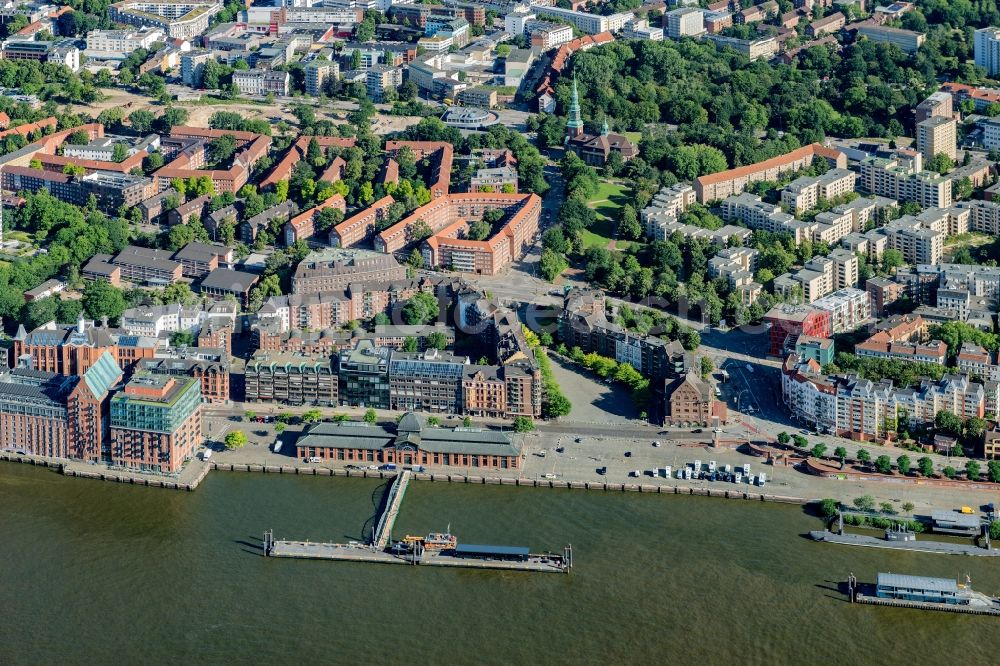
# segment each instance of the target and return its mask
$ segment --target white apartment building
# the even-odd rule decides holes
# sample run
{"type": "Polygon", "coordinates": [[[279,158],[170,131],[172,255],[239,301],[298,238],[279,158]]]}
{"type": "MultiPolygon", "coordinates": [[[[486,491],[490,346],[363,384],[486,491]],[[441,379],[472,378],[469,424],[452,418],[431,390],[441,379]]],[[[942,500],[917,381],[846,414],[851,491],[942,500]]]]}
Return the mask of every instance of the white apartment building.
{"type": "Polygon", "coordinates": [[[242,95],[265,96],[269,94],[281,96],[287,96],[289,92],[290,74],[284,71],[251,69],[252,70],[237,70],[233,72],[232,81],[242,95]]]}
{"type": "Polygon", "coordinates": [[[203,78],[203,73],[205,65],[213,57],[210,52],[203,50],[193,50],[188,52],[182,53],[180,58],[181,64],[182,83],[186,86],[197,88],[201,86],[203,78]]]}
{"type": "Polygon", "coordinates": [[[701,9],[688,7],[671,10],[665,14],[666,36],[671,39],[678,40],[684,37],[696,37],[706,32],[704,24],[704,14],[701,9]]]}
{"type": "Polygon", "coordinates": [[[936,264],[940,262],[943,251],[945,233],[922,227],[902,227],[889,225],[883,229],[887,237],[887,248],[900,251],[906,263],[921,264],[936,264]]]}
{"type": "Polygon", "coordinates": [[[867,291],[854,288],[845,288],[834,292],[812,302],[812,306],[830,312],[831,316],[831,329],[833,334],[848,332],[856,330],[871,318],[871,305],[870,296],[867,291]]]}
{"type": "Polygon", "coordinates": [[[979,126],[983,129],[983,144],[985,148],[992,150],[1000,148],[1000,120],[990,118],[979,122],[979,126]]]}
{"type": "Polygon", "coordinates": [[[620,32],[628,22],[634,19],[634,13],[620,13],[604,16],[551,6],[534,6],[534,12],[539,17],[547,17],[560,19],[570,23],[586,34],[597,34],[603,32],[620,32]]]}
{"type": "Polygon", "coordinates": [[[1000,27],[986,27],[974,31],[974,57],[976,65],[984,68],[991,77],[1000,73],[1000,27]]]}
{"type": "Polygon", "coordinates": [[[119,30],[93,30],[87,33],[85,55],[90,58],[99,59],[126,59],[132,52],[141,48],[149,50],[155,42],[166,42],[166,35],[162,29],[154,27],[146,27],[141,29],[119,30]]]}
{"type": "Polygon", "coordinates": [[[403,83],[402,76],[403,72],[402,68],[394,68],[381,65],[377,65],[368,70],[366,74],[366,86],[368,95],[371,100],[377,102],[383,102],[385,91],[397,88],[403,83]]]}
{"type": "Polygon", "coordinates": [[[525,8],[509,13],[504,18],[505,32],[515,37],[519,35],[527,35],[526,24],[536,19],[535,13],[525,8]]]}
{"type": "Polygon", "coordinates": [[[662,41],[664,37],[664,29],[651,25],[647,19],[640,20],[636,19],[627,23],[622,34],[625,39],[641,39],[653,41],[662,41]]]}
{"type": "Polygon", "coordinates": [[[944,154],[953,160],[957,157],[957,122],[952,118],[937,116],[933,116],[916,124],[917,147],[926,161],[932,159],[938,154],[944,154]]]}
{"type": "Polygon", "coordinates": [[[547,21],[543,21],[533,20],[526,23],[526,30],[530,38],[530,42],[532,46],[541,48],[543,50],[550,50],[573,40],[573,31],[571,26],[547,21]]]}
{"type": "Polygon", "coordinates": [[[821,176],[813,177],[806,176],[798,178],[787,185],[781,193],[781,201],[796,214],[810,210],[816,206],[821,199],[830,200],[853,191],[857,177],[855,173],[846,169],[831,169],[821,176]]]}
{"type": "Polygon", "coordinates": [[[797,356],[791,356],[786,362],[782,378],[782,396],[787,407],[801,420],[814,425],[820,431],[865,441],[880,440],[896,430],[897,419],[902,418],[910,428],[933,423],[936,413],[946,410],[963,418],[985,415],[986,392],[983,386],[962,375],[946,375],[938,382],[925,380],[915,388],[894,388],[888,379],[876,383],[853,376],[822,376],[814,363],[799,361],[797,356]]]}
{"type": "Polygon", "coordinates": [[[922,170],[922,157],[920,153],[902,150],[896,152],[896,159],[870,157],[861,161],[859,178],[857,184],[858,188],[879,196],[901,201],[914,201],[925,207],[947,208],[952,202],[952,186],[951,179],[936,173],[922,170]]]}
{"type": "Polygon", "coordinates": [[[313,60],[306,64],[304,68],[305,78],[305,87],[307,95],[316,96],[322,95],[325,91],[329,81],[336,80],[339,76],[339,66],[337,62],[313,60]]]}

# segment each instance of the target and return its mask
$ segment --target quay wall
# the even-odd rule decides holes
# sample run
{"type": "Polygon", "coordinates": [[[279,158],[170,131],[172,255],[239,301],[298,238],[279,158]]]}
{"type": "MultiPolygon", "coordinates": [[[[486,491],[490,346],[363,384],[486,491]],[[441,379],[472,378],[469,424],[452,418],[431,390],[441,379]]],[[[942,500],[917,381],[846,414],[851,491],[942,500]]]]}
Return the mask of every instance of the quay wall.
{"type": "MultiPolygon", "coordinates": [[[[581,490],[598,490],[608,492],[630,492],[671,495],[687,495],[804,505],[812,501],[805,498],[764,493],[747,490],[703,487],[588,481],[544,480],[490,476],[470,476],[458,474],[424,473],[413,473],[411,479],[418,481],[453,483],[461,483],[473,485],[496,485],[538,488],[581,490]]],[[[396,471],[331,469],[325,467],[281,466],[267,466],[213,462],[209,465],[213,470],[243,472],[255,472],[346,477],[390,479],[397,475],[396,471]]]]}

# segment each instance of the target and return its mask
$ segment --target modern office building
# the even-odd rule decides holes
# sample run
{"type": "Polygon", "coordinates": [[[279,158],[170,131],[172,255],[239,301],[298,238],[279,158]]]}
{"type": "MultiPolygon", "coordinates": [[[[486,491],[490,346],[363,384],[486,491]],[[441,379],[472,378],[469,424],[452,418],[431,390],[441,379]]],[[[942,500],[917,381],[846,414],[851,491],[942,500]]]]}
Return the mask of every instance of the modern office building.
{"type": "Polygon", "coordinates": [[[250,402],[270,402],[294,405],[314,405],[333,406],[339,403],[338,379],[329,356],[325,356],[257,351],[246,365],[245,376],[245,401],[250,402]]]}
{"type": "Polygon", "coordinates": [[[180,471],[185,461],[191,458],[202,441],[202,398],[199,381],[195,378],[166,375],[137,374],[111,399],[110,418],[111,449],[110,456],[112,465],[160,473],[175,473],[180,471]]]}
{"type": "Polygon", "coordinates": [[[351,406],[370,407],[380,409],[389,409],[390,401],[390,393],[388,372],[392,349],[375,346],[370,340],[361,340],[355,348],[341,352],[338,358],[338,374],[340,378],[340,395],[342,403],[351,406]]]}

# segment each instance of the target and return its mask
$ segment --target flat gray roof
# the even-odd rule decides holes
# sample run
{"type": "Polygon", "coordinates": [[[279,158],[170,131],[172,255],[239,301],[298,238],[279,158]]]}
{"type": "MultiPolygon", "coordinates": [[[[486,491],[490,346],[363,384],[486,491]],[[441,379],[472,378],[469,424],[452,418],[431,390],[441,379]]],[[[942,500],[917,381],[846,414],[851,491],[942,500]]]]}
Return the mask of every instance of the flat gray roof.
{"type": "Polygon", "coordinates": [[[877,579],[877,585],[887,587],[940,592],[957,592],[958,588],[955,580],[951,579],[939,578],[887,573],[879,573],[877,579]]]}

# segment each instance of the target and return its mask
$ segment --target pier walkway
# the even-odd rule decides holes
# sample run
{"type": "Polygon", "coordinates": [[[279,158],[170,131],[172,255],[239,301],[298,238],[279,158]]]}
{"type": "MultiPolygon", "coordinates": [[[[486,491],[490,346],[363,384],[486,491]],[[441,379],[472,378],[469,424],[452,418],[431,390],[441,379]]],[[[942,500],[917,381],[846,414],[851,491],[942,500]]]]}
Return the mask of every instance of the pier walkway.
{"type": "Polygon", "coordinates": [[[456,567],[482,569],[560,573],[567,573],[572,563],[569,549],[564,555],[553,554],[533,554],[523,561],[479,560],[456,557],[439,552],[405,553],[396,554],[392,552],[376,550],[373,546],[356,543],[345,544],[282,540],[274,540],[272,532],[265,532],[264,539],[265,555],[269,557],[363,562],[393,564],[456,567]]]}
{"type": "Polygon", "coordinates": [[[373,535],[373,546],[380,551],[384,550],[388,545],[392,529],[400,508],[402,500],[411,477],[411,470],[402,470],[395,478],[390,488],[385,510],[380,518],[376,529],[373,535]]]}
{"type": "Polygon", "coordinates": [[[1000,549],[986,549],[972,545],[933,541],[890,541],[870,536],[853,534],[837,534],[833,532],[816,530],[809,533],[810,538],[816,541],[848,545],[929,553],[992,557],[1000,557],[1000,549]]]}

